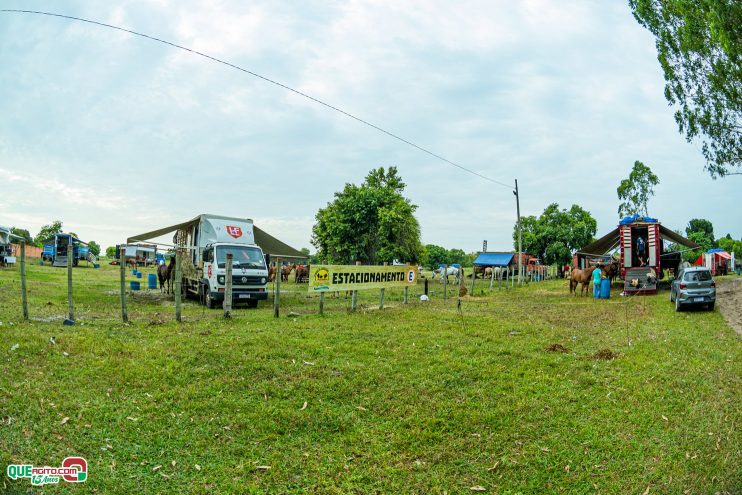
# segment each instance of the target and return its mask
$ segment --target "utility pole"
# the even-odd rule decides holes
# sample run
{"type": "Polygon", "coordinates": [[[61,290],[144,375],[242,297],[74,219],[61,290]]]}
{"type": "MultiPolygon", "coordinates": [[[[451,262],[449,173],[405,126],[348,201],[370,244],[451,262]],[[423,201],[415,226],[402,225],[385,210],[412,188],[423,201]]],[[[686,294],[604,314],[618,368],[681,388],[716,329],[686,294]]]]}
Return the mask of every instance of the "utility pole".
{"type": "Polygon", "coordinates": [[[518,285],[521,286],[522,284],[522,240],[521,223],[519,203],[519,197],[518,182],[515,178],[515,189],[513,192],[516,198],[517,214],[518,243],[518,285]]]}

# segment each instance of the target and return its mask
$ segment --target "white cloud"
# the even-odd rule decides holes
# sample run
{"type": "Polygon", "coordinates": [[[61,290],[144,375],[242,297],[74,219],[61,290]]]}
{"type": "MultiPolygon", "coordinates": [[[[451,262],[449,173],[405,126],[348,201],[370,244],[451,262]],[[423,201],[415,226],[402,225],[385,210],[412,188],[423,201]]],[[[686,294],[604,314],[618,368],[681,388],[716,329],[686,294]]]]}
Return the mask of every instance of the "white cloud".
{"type": "MultiPolygon", "coordinates": [[[[662,180],[651,207],[673,229],[698,216],[711,218],[718,231],[741,237],[740,226],[722,212],[732,211],[738,196],[730,179],[713,182],[704,174],[698,150],[679,137],[662,93],[662,80],[651,35],[636,24],[626,3],[540,0],[508,1],[360,1],[288,4],[274,2],[131,0],[114,5],[83,0],[69,4],[70,12],[152,34],[205,52],[308,92],[477,171],[508,183],[520,178],[523,214],[539,214],[551,201],[567,207],[576,202],[595,214],[604,232],[615,223],[615,187],[637,158],[650,165],[662,180]],[[671,192],[686,187],[714,200],[706,209],[670,201],[671,192]]],[[[314,213],[346,182],[360,182],[368,169],[381,165],[398,165],[418,210],[424,241],[474,251],[485,237],[493,249],[509,249],[515,210],[510,190],[489,184],[303,98],[248,75],[173,48],[92,25],[50,18],[0,16],[0,46],[16,46],[14,51],[0,50],[0,65],[14,70],[0,72],[0,180],[12,186],[0,201],[4,224],[26,224],[31,230],[58,217],[85,238],[111,245],[125,236],[184,220],[202,212],[253,217],[258,225],[296,247],[308,247],[314,213]],[[121,170],[133,171],[123,184],[121,170]]]]}

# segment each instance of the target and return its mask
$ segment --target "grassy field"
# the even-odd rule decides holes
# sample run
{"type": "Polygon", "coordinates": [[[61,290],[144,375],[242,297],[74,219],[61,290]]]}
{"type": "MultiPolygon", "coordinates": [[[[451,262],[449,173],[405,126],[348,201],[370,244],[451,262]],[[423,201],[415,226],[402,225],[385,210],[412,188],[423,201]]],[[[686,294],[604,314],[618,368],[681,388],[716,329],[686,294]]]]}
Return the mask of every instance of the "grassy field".
{"type": "MultiPolygon", "coordinates": [[[[65,456],[80,455],[89,461],[89,479],[84,485],[47,485],[43,492],[56,493],[479,493],[742,493],[742,344],[717,311],[674,312],[666,291],[649,297],[603,301],[569,297],[564,281],[550,281],[513,290],[475,291],[477,296],[442,303],[439,284],[430,303],[418,302],[419,286],[408,306],[401,303],[401,293],[387,293],[387,309],[377,310],[378,293],[363,293],[361,310],[351,315],[349,298],[327,298],[326,315],[317,315],[317,298],[308,298],[303,287],[288,284],[281,318],[275,321],[269,303],[256,310],[239,309],[230,321],[189,301],[184,308],[184,323],[175,323],[172,299],[142,292],[129,298],[131,325],[121,324],[115,267],[74,269],[77,326],[62,327],[66,309],[66,270],[29,264],[31,322],[22,322],[18,269],[0,269],[0,469],[13,462],[56,466],[65,456]],[[546,351],[558,343],[568,352],[546,351]]],[[[30,481],[4,478],[0,487],[6,493],[33,493],[30,481]]]]}

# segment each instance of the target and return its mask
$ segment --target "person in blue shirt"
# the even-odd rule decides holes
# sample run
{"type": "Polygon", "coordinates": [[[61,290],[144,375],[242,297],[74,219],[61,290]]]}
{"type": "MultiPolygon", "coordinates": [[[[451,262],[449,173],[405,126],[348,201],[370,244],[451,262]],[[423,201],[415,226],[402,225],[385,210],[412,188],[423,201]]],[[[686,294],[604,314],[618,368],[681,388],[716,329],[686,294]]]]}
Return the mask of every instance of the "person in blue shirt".
{"type": "Polygon", "coordinates": [[[638,236],[636,242],[636,248],[640,266],[646,266],[647,259],[646,252],[646,241],[642,236],[638,236]]]}
{"type": "Polygon", "coordinates": [[[596,265],[596,266],[592,273],[592,277],[594,292],[594,298],[599,298],[601,281],[603,276],[602,268],[600,263],[596,265]]]}

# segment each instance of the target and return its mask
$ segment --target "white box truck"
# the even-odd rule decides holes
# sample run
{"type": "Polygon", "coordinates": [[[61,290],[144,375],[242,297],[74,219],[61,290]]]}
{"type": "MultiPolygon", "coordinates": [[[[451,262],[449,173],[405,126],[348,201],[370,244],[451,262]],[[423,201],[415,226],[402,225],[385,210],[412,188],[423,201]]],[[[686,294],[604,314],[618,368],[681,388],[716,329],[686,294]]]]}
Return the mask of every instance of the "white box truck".
{"type": "Polygon", "coordinates": [[[187,292],[198,297],[210,308],[224,300],[227,254],[231,253],[233,258],[232,281],[233,303],[245,303],[250,307],[257,307],[258,301],[267,299],[266,287],[268,280],[268,271],[263,251],[255,242],[252,220],[201,214],[199,223],[193,227],[187,247],[192,248],[193,265],[196,267],[195,274],[185,271],[183,283],[187,292]]]}
{"type": "Polygon", "coordinates": [[[196,297],[211,309],[224,300],[227,254],[231,252],[233,259],[232,286],[233,303],[245,303],[252,308],[257,307],[258,301],[267,299],[268,270],[263,250],[256,244],[253,222],[249,219],[203,214],[187,222],[137,236],[131,237],[126,242],[140,242],[174,232],[173,244],[184,249],[182,260],[182,290],[186,296],[196,297]]]}

